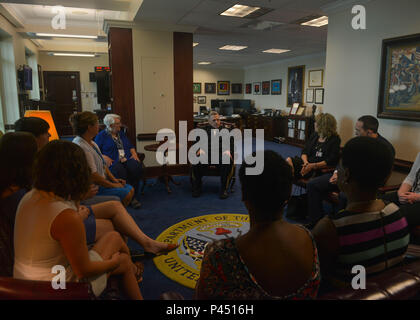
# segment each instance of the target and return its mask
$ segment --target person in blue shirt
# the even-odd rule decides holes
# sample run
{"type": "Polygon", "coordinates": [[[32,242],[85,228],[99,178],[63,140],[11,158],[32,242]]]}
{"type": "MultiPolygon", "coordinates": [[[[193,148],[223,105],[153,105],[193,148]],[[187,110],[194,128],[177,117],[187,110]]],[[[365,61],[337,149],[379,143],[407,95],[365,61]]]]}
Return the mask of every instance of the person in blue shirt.
{"type": "MultiPolygon", "coordinates": [[[[137,194],[139,183],[142,176],[142,165],[135,149],[125,134],[121,129],[121,116],[114,114],[107,114],[103,121],[106,126],[106,129],[102,130],[94,139],[101,151],[108,167],[112,174],[117,178],[126,180],[128,184],[132,185],[135,190],[135,194],[137,194]]],[[[135,198],[132,199],[136,201],[135,198]]]]}

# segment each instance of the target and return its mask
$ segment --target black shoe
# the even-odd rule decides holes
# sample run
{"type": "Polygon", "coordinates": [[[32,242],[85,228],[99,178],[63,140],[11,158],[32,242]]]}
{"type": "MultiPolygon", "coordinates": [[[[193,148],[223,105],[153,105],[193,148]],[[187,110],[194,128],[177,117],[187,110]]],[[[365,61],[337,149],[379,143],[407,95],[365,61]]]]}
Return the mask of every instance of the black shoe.
{"type": "Polygon", "coordinates": [[[130,207],[134,209],[139,209],[141,206],[141,204],[137,199],[133,198],[130,204],[130,207]]]}
{"type": "Polygon", "coordinates": [[[221,198],[219,199],[227,199],[229,195],[228,194],[227,190],[223,190],[225,191],[221,192],[219,197],[221,198]]]}

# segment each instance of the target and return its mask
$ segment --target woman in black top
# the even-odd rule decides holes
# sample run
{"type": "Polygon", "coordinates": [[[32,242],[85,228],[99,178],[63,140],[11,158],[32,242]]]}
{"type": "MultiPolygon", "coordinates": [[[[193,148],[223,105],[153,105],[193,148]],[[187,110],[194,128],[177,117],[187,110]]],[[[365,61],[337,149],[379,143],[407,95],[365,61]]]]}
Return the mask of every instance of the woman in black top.
{"type": "Polygon", "coordinates": [[[315,121],[315,133],[307,141],[302,151],[301,157],[287,158],[287,162],[292,166],[294,173],[295,179],[308,178],[318,173],[322,169],[326,167],[335,167],[338,162],[340,153],[340,146],[341,140],[336,131],[337,129],[337,123],[335,117],[327,113],[323,113],[316,116],[315,121]]]}

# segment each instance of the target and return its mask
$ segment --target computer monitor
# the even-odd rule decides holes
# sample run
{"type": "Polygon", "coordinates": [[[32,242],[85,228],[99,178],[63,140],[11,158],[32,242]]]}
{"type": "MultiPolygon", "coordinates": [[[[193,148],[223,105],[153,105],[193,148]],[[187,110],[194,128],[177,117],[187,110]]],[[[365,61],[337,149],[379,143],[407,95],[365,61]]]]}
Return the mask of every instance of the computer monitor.
{"type": "Polygon", "coordinates": [[[224,102],[224,100],[216,99],[212,99],[211,102],[211,109],[214,110],[216,109],[214,108],[220,108],[220,103],[224,102]]]}
{"type": "Polygon", "coordinates": [[[232,103],[227,101],[228,102],[224,102],[220,103],[220,115],[227,116],[231,116],[233,113],[233,108],[232,103]]]}
{"type": "Polygon", "coordinates": [[[205,106],[200,106],[200,114],[207,114],[208,112],[207,107],[205,106]]]}
{"type": "Polygon", "coordinates": [[[251,100],[249,99],[245,99],[241,100],[238,101],[240,101],[239,106],[243,111],[244,112],[250,112],[252,107],[251,100]]]}

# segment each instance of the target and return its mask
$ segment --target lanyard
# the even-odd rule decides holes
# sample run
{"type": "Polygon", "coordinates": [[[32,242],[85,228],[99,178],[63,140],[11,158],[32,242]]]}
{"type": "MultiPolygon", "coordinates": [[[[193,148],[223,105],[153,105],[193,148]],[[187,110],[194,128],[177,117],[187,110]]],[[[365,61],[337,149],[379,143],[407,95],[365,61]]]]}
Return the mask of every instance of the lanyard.
{"type": "Polygon", "coordinates": [[[106,166],[106,163],[101,153],[96,147],[94,147],[96,146],[91,144],[92,147],[97,153],[101,158],[104,166],[106,166]]]}

